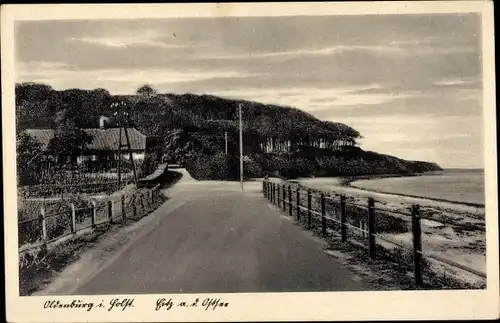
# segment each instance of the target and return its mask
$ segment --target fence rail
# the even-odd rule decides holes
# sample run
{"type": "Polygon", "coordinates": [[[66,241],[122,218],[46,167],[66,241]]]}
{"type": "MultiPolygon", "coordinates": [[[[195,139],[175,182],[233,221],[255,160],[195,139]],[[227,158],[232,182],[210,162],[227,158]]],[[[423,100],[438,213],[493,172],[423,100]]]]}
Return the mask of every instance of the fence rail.
{"type": "Polygon", "coordinates": [[[161,204],[163,201],[160,192],[160,185],[156,185],[154,188],[148,189],[137,190],[130,194],[124,194],[112,199],[107,199],[103,201],[91,200],[92,206],[77,208],[74,203],[69,203],[69,208],[62,211],[47,213],[44,206],[41,206],[37,217],[18,221],[19,235],[19,251],[20,253],[49,244],[54,244],[69,236],[74,236],[82,232],[90,231],[101,225],[111,225],[128,219],[132,219],[136,220],[146,215],[161,204]]]}
{"type": "Polygon", "coordinates": [[[286,182],[282,184],[265,180],[262,187],[263,195],[272,203],[286,211],[288,209],[289,216],[295,215],[298,222],[303,221],[305,216],[307,227],[311,229],[314,221],[319,223],[323,237],[328,238],[328,232],[334,229],[333,223],[339,230],[333,230],[332,235],[337,236],[334,231],[340,231],[340,238],[342,242],[349,242],[367,250],[369,259],[376,259],[381,246],[377,241],[383,241],[391,244],[410,253],[413,264],[414,284],[419,287],[423,286],[423,266],[424,259],[442,263],[467,272],[482,278],[487,278],[485,273],[433,253],[422,250],[422,233],[421,220],[426,219],[441,222],[461,228],[484,231],[484,227],[477,225],[466,225],[422,217],[419,205],[412,205],[409,213],[394,211],[384,208],[376,208],[374,198],[368,198],[367,203],[363,204],[347,201],[347,197],[343,194],[337,194],[333,192],[329,197],[324,194],[312,193],[311,189],[302,189],[298,184],[293,184],[296,189],[292,189],[292,183],[286,182]],[[398,224],[397,220],[411,220],[410,228],[412,241],[411,247],[386,236],[381,232],[390,227],[391,222],[384,223],[391,217],[387,215],[393,215],[394,223],[398,224]],[[312,197],[320,200],[313,204],[319,204],[319,208],[313,208],[312,197]],[[360,218],[359,227],[352,223],[354,217],[360,218]],[[330,204],[330,210],[327,210],[326,203],[330,204]],[[350,229],[349,237],[347,229],[350,229]],[[386,216],[376,216],[382,214],[386,216]]]}

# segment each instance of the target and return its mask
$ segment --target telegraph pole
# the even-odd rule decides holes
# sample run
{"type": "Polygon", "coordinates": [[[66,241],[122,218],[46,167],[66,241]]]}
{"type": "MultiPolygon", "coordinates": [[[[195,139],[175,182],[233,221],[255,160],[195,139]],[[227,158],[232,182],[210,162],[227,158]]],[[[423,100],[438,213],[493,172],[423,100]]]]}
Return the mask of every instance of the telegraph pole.
{"type": "Polygon", "coordinates": [[[242,124],[242,106],[240,102],[239,107],[239,135],[240,155],[240,178],[241,188],[242,192],[244,190],[243,183],[243,147],[242,124]]]}
{"type": "Polygon", "coordinates": [[[137,172],[136,173],[135,163],[133,158],[133,154],[131,149],[130,142],[128,134],[127,128],[125,125],[124,130],[126,139],[128,147],[129,152],[129,156],[132,166],[133,173],[134,177],[134,182],[137,188],[138,183],[137,172]]]}
{"type": "Polygon", "coordinates": [[[134,178],[134,182],[137,188],[138,182],[137,174],[135,164],[129,138],[127,129],[128,121],[128,112],[119,111],[119,106],[125,106],[125,102],[121,102],[112,104],[112,106],[118,107],[118,111],[114,113],[119,123],[120,132],[119,133],[118,156],[119,157],[118,168],[118,180],[121,185],[121,147],[126,146],[129,153],[129,157],[132,167],[134,178]],[[122,146],[122,127],[125,134],[126,144],[122,146]]]}

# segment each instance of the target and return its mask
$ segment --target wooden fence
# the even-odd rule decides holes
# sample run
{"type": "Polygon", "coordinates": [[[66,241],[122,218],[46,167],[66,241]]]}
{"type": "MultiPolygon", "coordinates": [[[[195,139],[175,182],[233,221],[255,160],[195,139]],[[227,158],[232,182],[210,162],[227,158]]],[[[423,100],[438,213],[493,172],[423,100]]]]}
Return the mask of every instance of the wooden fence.
{"type": "Polygon", "coordinates": [[[38,217],[18,221],[19,238],[19,252],[22,253],[29,250],[43,246],[51,245],[52,246],[80,233],[89,232],[102,225],[111,225],[120,222],[124,222],[129,219],[134,220],[138,220],[149,213],[163,203],[164,199],[160,191],[160,184],[150,189],[141,189],[129,194],[120,195],[118,198],[108,199],[102,201],[92,200],[92,207],[77,208],[74,203],[70,203],[68,209],[60,212],[46,213],[44,206],[41,207],[38,217]]]}
{"type": "MultiPolygon", "coordinates": [[[[311,189],[305,189],[296,184],[285,182],[281,184],[264,180],[262,190],[263,194],[270,202],[287,211],[290,217],[295,216],[298,222],[303,222],[308,229],[319,229],[321,235],[325,238],[329,236],[336,236],[343,242],[348,242],[367,250],[367,257],[374,260],[381,254],[386,255],[381,245],[382,242],[391,244],[410,255],[410,259],[399,259],[412,264],[412,268],[414,279],[414,283],[418,288],[424,284],[423,274],[424,260],[432,260],[456,268],[485,279],[487,274],[446,258],[422,250],[422,235],[421,220],[426,218],[421,216],[419,205],[411,205],[411,213],[398,212],[382,208],[376,208],[374,198],[368,198],[365,205],[348,201],[347,195],[339,194],[312,193],[311,189]],[[402,243],[390,238],[386,233],[392,230],[403,230],[406,222],[410,222],[410,227],[412,239],[412,247],[406,246],[402,243]]],[[[484,227],[468,226],[469,230],[484,230],[484,227]]],[[[454,226],[457,224],[447,223],[454,226]]]]}

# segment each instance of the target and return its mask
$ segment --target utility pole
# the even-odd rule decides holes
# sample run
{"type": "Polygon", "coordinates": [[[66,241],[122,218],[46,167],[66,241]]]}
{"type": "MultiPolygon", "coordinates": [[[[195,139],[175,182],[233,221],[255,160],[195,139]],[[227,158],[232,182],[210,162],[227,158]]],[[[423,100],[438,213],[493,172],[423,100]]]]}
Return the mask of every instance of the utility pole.
{"type": "Polygon", "coordinates": [[[242,106],[240,102],[239,107],[239,134],[240,154],[240,178],[241,188],[242,192],[244,190],[243,185],[243,146],[242,127],[242,106]]]}
{"type": "Polygon", "coordinates": [[[137,188],[138,183],[137,172],[136,173],[135,163],[133,158],[133,154],[131,149],[130,142],[128,134],[127,128],[125,125],[124,130],[126,139],[128,147],[129,152],[129,156],[132,166],[134,178],[134,182],[137,188]]]}

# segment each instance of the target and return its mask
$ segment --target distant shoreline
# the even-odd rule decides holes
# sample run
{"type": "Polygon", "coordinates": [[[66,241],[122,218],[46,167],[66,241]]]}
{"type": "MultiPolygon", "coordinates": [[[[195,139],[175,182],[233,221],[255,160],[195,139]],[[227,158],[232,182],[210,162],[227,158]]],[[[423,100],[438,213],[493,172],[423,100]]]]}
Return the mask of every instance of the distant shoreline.
{"type": "Polygon", "coordinates": [[[421,176],[427,173],[408,173],[406,174],[373,174],[361,175],[347,176],[343,176],[339,177],[341,186],[351,186],[350,184],[353,182],[363,180],[371,180],[378,179],[391,178],[408,177],[421,176]]]}
{"type": "MultiPolygon", "coordinates": [[[[428,175],[433,176],[432,172],[426,172],[422,173],[398,174],[365,175],[342,178],[340,182],[342,186],[346,186],[352,188],[370,192],[378,193],[396,196],[400,196],[413,198],[426,199],[441,202],[464,205],[473,207],[482,208],[486,207],[484,203],[479,203],[459,201],[451,200],[447,199],[437,198],[401,193],[386,192],[381,190],[364,188],[352,185],[351,184],[356,181],[390,178],[409,177],[428,175]]],[[[446,172],[446,169],[442,170],[446,172]]]]}

